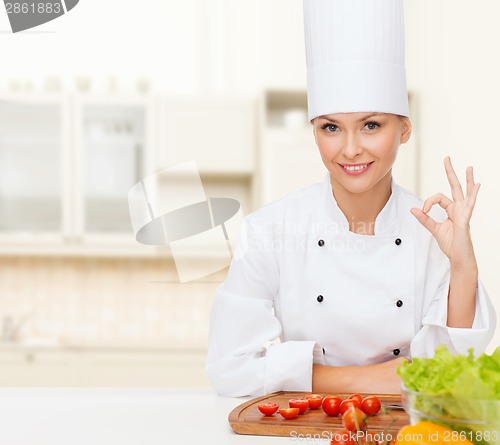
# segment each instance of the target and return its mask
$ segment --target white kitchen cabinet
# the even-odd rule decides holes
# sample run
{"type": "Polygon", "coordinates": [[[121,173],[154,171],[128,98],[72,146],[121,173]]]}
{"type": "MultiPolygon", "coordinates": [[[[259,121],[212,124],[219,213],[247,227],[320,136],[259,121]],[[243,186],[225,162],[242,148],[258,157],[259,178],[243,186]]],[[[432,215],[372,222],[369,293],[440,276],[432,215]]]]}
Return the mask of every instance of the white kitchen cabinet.
{"type": "Polygon", "coordinates": [[[290,192],[321,181],[326,171],[315,143],[311,125],[307,120],[307,98],[305,90],[268,90],[263,93],[260,102],[260,119],[261,133],[260,150],[261,199],[263,204],[273,201],[290,192]]]}
{"type": "Polygon", "coordinates": [[[73,353],[56,351],[23,350],[25,351],[0,351],[0,386],[5,386],[9,387],[16,386],[75,386],[77,383],[77,376],[74,371],[77,368],[75,360],[77,358],[73,353]]]}
{"type": "MultiPolygon", "coordinates": [[[[186,161],[196,161],[207,197],[227,197],[237,199],[248,212],[255,208],[254,180],[257,144],[256,105],[254,99],[226,97],[183,98],[161,95],[76,94],[46,95],[11,94],[7,99],[0,98],[0,185],[0,209],[2,213],[0,228],[0,254],[147,256],[170,255],[168,247],[139,245],[135,240],[129,214],[128,192],[134,184],[158,171],[186,161]],[[24,132],[24,120],[29,130],[24,132]]],[[[164,184],[158,183],[160,193],[164,184]]]]}
{"type": "Polygon", "coordinates": [[[279,198],[295,190],[306,187],[317,182],[321,182],[327,170],[322,161],[315,143],[311,128],[302,128],[298,129],[289,129],[285,131],[279,131],[268,130],[262,147],[263,177],[263,191],[262,200],[264,204],[279,198]]]}
{"type": "Polygon", "coordinates": [[[256,135],[256,105],[254,99],[216,97],[186,98],[166,98],[162,99],[160,115],[160,142],[156,165],[160,169],[179,163],[195,160],[201,174],[222,175],[252,175],[255,169],[256,135]]]}
{"type": "Polygon", "coordinates": [[[25,94],[1,94],[0,100],[0,237],[3,242],[16,242],[20,240],[32,242],[45,241],[60,243],[70,230],[70,215],[67,210],[71,199],[67,185],[69,170],[69,139],[68,118],[69,104],[67,98],[58,94],[42,94],[35,97],[25,94]]]}
{"type": "MultiPolygon", "coordinates": [[[[245,98],[227,97],[222,95],[191,98],[163,97],[159,105],[159,142],[154,163],[158,171],[180,163],[195,161],[200,175],[207,198],[232,198],[239,201],[245,214],[259,206],[255,190],[257,139],[257,106],[255,98],[245,98]]],[[[182,184],[179,183],[179,193],[182,193],[182,184]]],[[[160,194],[164,184],[159,183],[160,194]]]]}
{"type": "Polygon", "coordinates": [[[152,101],[148,97],[103,95],[96,96],[80,95],[74,99],[75,154],[74,161],[74,215],[75,219],[74,230],[75,238],[83,242],[95,242],[104,236],[108,239],[118,237],[121,242],[134,242],[129,213],[128,194],[131,187],[151,171],[152,122],[152,101]]]}
{"type": "Polygon", "coordinates": [[[155,255],[156,249],[139,245],[134,238],[129,216],[128,193],[131,186],[153,170],[151,155],[155,132],[153,128],[153,99],[146,95],[32,94],[0,94],[0,242],[0,254],[141,255],[155,255]]]}

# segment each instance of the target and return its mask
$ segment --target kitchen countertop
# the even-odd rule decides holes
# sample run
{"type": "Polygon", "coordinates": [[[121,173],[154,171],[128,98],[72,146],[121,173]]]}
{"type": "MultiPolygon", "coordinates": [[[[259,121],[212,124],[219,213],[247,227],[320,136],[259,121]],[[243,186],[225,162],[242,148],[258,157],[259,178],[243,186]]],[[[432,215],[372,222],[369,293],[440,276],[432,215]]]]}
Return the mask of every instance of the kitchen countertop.
{"type": "MultiPolygon", "coordinates": [[[[298,438],[237,435],[232,430],[227,419],[229,412],[249,398],[228,398],[219,396],[211,389],[191,389],[149,388],[145,389],[111,388],[0,388],[0,442],[11,445],[166,445],[216,444],[225,445],[242,444],[275,445],[295,443],[298,438]]],[[[315,443],[328,443],[323,441],[315,443]]]]}

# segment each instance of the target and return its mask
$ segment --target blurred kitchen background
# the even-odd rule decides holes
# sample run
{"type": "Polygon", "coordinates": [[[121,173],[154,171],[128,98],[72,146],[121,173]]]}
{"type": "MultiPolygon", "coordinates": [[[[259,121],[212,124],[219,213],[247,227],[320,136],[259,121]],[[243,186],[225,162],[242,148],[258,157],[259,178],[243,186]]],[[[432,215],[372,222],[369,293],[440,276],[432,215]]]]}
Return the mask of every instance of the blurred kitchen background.
{"type": "MultiPolygon", "coordinates": [[[[128,211],[127,192],[141,178],[180,162],[196,160],[207,196],[237,198],[245,215],[289,191],[322,180],[324,171],[306,116],[306,85],[301,0],[144,0],[140,2],[84,0],[65,17],[22,34],[0,33],[3,59],[0,86],[0,386],[209,386],[204,370],[210,308],[216,287],[223,281],[228,269],[181,285],[169,247],[145,246],[135,242],[128,211]]],[[[463,181],[466,166],[473,163],[477,180],[482,184],[472,224],[481,277],[496,304],[500,307],[498,271],[500,201],[498,119],[500,65],[497,56],[499,2],[486,0],[472,4],[467,0],[406,0],[406,61],[413,127],[412,141],[402,147],[395,175],[398,182],[423,197],[449,189],[441,161],[450,154],[463,181]]],[[[216,254],[202,247],[185,260],[195,269],[220,260],[216,254]]],[[[7,17],[1,16],[0,29],[8,30],[7,17]]],[[[498,333],[490,348],[500,343],[498,333]]]]}

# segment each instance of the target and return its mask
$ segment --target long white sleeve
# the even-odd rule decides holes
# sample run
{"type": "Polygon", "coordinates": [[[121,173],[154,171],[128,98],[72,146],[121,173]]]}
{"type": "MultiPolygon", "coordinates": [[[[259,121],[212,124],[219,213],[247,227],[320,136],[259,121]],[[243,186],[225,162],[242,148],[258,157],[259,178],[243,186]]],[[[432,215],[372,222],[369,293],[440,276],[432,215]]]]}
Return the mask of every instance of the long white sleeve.
{"type": "Polygon", "coordinates": [[[256,224],[251,215],[243,223],[238,246],[226,280],[217,290],[211,314],[207,363],[207,373],[217,392],[227,396],[259,395],[281,390],[311,391],[312,382],[312,362],[323,363],[323,355],[320,347],[313,341],[275,341],[282,334],[282,325],[273,312],[273,304],[279,293],[279,265],[273,243],[275,228],[273,224],[256,224]]]}
{"type": "Polygon", "coordinates": [[[466,354],[469,348],[473,348],[476,355],[484,352],[494,333],[496,325],[496,315],[495,310],[480,279],[476,291],[476,304],[474,321],[471,328],[453,328],[447,327],[447,314],[450,273],[449,259],[442,253],[436,242],[432,240],[430,244],[429,253],[425,276],[424,293],[421,328],[411,343],[411,356],[416,357],[433,357],[435,348],[440,344],[445,344],[452,353],[466,354]]]}

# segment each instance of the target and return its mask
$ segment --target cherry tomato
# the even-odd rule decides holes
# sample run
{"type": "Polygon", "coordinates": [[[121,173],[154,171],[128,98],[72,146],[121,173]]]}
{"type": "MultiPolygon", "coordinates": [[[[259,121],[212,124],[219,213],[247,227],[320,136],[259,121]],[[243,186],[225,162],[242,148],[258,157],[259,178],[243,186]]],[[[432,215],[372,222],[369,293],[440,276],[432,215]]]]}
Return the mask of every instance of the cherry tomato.
{"type": "Polygon", "coordinates": [[[350,431],[343,429],[332,433],[331,440],[331,445],[356,445],[357,441],[356,443],[355,436],[350,431]]]}
{"type": "Polygon", "coordinates": [[[325,413],[330,416],[338,416],[340,412],[340,406],[343,400],[337,397],[330,396],[328,396],[323,399],[322,406],[322,408],[325,413]]]}
{"type": "Polygon", "coordinates": [[[309,403],[309,409],[315,410],[322,406],[323,396],[318,394],[309,394],[305,396],[305,399],[307,399],[309,403]]]}
{"type": "Polygon", "coordinates": [[[345,399],[340,405],[340,413],[343,415],[347,410],[350,407],[360,408],[360,403],[355,399],[345,399]]]}
{"type": "Polygon", "coordinates": [[[298,408],[299,410],[299,414],[303,414],[304,413],[308,410],[309,406],[309,401],[306,399],[291,399],[290,398],[289,403],[290,408],[298,408]]]}
{"type": "Polygon", "coordinates": [[[374,415],[376,414],[380,411],[381,407],[381,403],[378,397],[374,396],[368,396],[362,400],[361,405],[360,407],[363,412],[368,415],[374,415]]]}
{"type": "Polygon", "coordinates": [[[258,408],[261,413],[265,415],[272,415],[277,412],[279,408],[279,404],[270,402],[266,403],[260,404],[259,403],[258,408]]]}
{"type": "Polygon", "coordinates": [[[359,403],[360,405],[363,399],[363,397],[359,394],[353,394],[348,397],[348,400],[353,399],[353,400],[357,400],[359,403]]]}
{"type": "Polygon", "coordinates": [[[366,425],[365,421],[366,417],[367,417],[365,413],[358,408],[354,407],[350,407],[342,416],[342,421],[344,428],[350,431],[357,431],[366,429],[366,425]]]}
{"type": "Polygon", "coordinates": [[[299,408],[288,408],[284,409],[280,409],[279,412],[285,419],[292,419],[297,417],[299,413],[299,408]]]}

